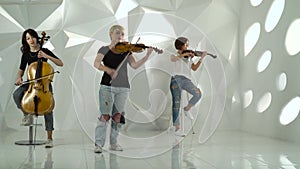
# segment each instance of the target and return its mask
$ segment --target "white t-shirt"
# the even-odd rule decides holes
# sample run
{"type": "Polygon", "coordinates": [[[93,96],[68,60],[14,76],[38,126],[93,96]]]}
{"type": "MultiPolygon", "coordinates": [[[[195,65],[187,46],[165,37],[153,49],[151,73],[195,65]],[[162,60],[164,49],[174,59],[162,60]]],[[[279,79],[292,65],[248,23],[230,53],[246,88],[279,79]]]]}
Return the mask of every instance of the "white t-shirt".
{"type": "Polygon", "coordinates": [[[181,75],[186,77],[187,78],[192,79],[191,76],[191,69],[192,61],[189,56],[189,58],[184,58],[180,59],[175,62],[173,62],[174,66],[173,67],[173,71],[172,75],[174,76],[177,75],[181,75]]]}

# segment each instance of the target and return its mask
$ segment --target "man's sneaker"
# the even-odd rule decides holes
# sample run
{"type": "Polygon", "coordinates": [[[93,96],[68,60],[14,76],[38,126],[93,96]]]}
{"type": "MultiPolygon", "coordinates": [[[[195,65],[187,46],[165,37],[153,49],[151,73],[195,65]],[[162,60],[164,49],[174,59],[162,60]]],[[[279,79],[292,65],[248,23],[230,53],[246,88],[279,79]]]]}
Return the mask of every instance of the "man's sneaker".
{"type": "Polygon", "coordinates": [[[48,139],[46,143],[45,148],[52,148],[53,146],[53,140],[49,139],[48,139]]]}
{"type": "Polygon", "coordinates": [[[183,133],[181,129],[178,129],[176,132],[174,129],[174,134],[175,136],[184,137],[186,136],[185,133],[183,133]]]}
{"type": "Polygon", "coordinates": [[[110,146],[110,150],[117,151],[123,151],[122,147],[118,144],[111,144],[110,146]]]}
{"type": "Polygon", "coordinates": [[[96,144],[95,146],[94,153],[102,153],[102,147],[96,144]]]}
{"type": "Polygon", "coordinates": [[[25,114],[27,115],[23,115],[25,116],[23,117],[21,125],[26,126],[32,125],[33,121],[33,116],[29,114],[25,114]]]}
{"type": "Polygon", "coordinates": [[[189,112],[191,111],[185,111],[184,109],[184,112],[185,116],[192,120],[194,119],[193,115],[189,112]]]}

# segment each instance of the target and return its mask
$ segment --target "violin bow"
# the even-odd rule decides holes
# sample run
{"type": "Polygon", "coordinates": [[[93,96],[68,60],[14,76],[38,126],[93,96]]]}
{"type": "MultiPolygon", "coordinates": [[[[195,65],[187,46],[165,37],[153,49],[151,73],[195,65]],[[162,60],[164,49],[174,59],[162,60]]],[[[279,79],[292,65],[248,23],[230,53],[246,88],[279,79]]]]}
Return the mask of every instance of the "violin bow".
{"type": "Polygon", "coordinates": [[[115,73],[119,73],[117,72],[119,71],[121,67],[125,62],[129,56],[130,52],[128,52],[126,56],[119,65],[113,75],[111,79],[110,84],[111,84],[114,79],[113,77],[117,74],[115,73]]]}
{"type": "MultiPolygon", "coordinates": [[[[118,74],[118,70],[119,71],[121,67],[125,62],[129,56],[130,52],[128,52],[126,56],[118,66],[116,70],[113,75],[111,80],[110,83],[111,84],[113,80],[113,76],[114,77],[117,72],[118,74]]],[[[136,45],[137,43],[140,39],[140,36],[136,42],[136,45]]]]}

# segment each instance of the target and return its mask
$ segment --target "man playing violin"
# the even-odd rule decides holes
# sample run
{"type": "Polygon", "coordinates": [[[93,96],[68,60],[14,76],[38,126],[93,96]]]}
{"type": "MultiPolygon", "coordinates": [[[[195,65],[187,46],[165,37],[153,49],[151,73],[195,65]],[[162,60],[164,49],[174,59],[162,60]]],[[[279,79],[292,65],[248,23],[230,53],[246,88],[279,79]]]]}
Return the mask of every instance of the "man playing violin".
{"type": "Polygon", "coordinates": [[[179,116],[182,90],[186,91],[193,96],[189,99],[188,103],[184,108],[184,113],[189,119],[193,120],[194,118],[192,114],[188,111],[201,99],[201,92],[199,88],[191,81],[191,68],[194,72],[199,68],[202,61],[207,53],[206,51],[202,53],[202,57],[198,61],[197,63],[193,63],[192,58],[196,54],[191,51],[187,51],[188,45],[189,47],[189,42],[187,38],[183,37],[178,37],[175,41],[174,45],[177,50],[177,55],[171,55],[171,60],[174,64],[174,70],[172,74],[170,85],[170,89],[172,97],[172,115],[173,125],[175,128],[175,135],[183,137],[186,135],[180,130],[180,121],[179,116]]]}
{"type": "MultiPolygon", "coordinates": [[[[32,29],[28,29],[23,32],[22,39],[22,45],[21,49],[22,53],[21,61],[18,72],[17,77],[17,79],[15,83],[17,85],[22,85],[16,89],[13,94],[13,98],[16,104],[19,109],[23,109],[22,108],[21,102],[24,95],[24,92],[28,90],[29,84],[30,83],[24,84],[22,84],[23,80],[22,77],[25,71],[27,65],[29,65],[32,63],[37,62],[40,57],[44,61],[50,60],[58,66],[63,66],[63,62],[55,55],[49,50],[46,48],[41,48],[41,46],[38,40],[39,39],[38,35],[36,31],[32,29]]],[[[52,111],[44,115],[45,123],[45,125],[47,133],[48,140],[46,146],[46,148],[50,148],[53,146],[52,143],[52,131],[54,130],[53,125],[53,113],[52,111]]],[[[33,118],[31,114],[26,114],[28,113],[23,112],[24,116],[22,120],[22,125],[31,125],[33,121],[33,118]]],[[[50,82],[50,90],[52,93],[52,87],[50,82]]]]}
{"type": "Polygon", "coordinates": [[[106,130],[111,118],[110,145],[109,149],[115,151],[123,151],[122,147],[118,144],[117,139],[121,125],[125,123],[124,112],[125,107],[125,103],[128,97],[129,93],[130,86],[128,76],[127,64],[129,64],[133,69],[137,69],[147,61],[153,50],[153,47],[148,48],[145,56],[141,60],[136,61],[130,50],[121,52],[115,50],[115,45],[120,42],[124,42],[124,28],[119,25],[115,25],[110,28],[109,33],[111,41],[110,45],[106,46],[102,46],[98,51],[94,63],[94,67],[99,70],[104,72],[100,83],[99,96],[99,110],[100,110],[96,128],[95,129],[95,146],[94,153],[101,153],[106,139],[106,130]]]}

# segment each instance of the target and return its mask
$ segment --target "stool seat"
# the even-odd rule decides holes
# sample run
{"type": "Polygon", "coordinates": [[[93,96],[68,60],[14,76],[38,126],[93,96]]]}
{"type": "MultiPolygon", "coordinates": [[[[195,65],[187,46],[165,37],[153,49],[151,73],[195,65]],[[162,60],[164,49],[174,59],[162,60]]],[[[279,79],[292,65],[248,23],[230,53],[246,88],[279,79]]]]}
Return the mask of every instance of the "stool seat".
{"type": "Polygon", "coordinates": [[[20,126],[30,127],[31,126],[42,126],[42,123],[35,124],[33,123],[29,125],[26,125],[20,124],[20,126]]]}

